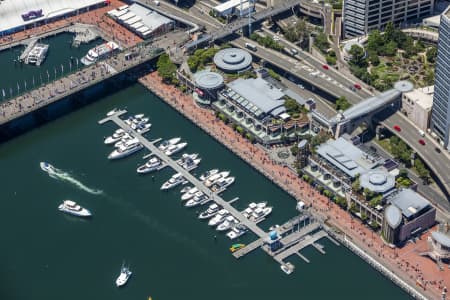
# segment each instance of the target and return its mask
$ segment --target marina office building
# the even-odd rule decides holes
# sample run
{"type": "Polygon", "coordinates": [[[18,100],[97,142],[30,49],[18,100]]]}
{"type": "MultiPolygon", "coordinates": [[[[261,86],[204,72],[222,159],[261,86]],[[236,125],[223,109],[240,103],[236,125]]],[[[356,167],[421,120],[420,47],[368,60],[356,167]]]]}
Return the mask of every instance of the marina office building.
{"type": "Polygon", "coordinates": [[[343,30],[345,38],[349,38],[368,34],[371,30],[378,29],[382,29],[390,22],[398,25],[404,23],[411,23],[421,19],[433,13],[434,7],[434,0],[344,0],[343,5],[343,30]]]}
{"type": "Polygon", "coordinates": [[[450,120],[450,87],[448,81],[450,77],[450,14],[448,11],[440,17],[441,19],[439,31],[438,48],[437,61],[435,71],[435,83],[433,101],[430,124],[431,131],[435,133],[440,139],[442,145],[449,150],[450,120]]]}

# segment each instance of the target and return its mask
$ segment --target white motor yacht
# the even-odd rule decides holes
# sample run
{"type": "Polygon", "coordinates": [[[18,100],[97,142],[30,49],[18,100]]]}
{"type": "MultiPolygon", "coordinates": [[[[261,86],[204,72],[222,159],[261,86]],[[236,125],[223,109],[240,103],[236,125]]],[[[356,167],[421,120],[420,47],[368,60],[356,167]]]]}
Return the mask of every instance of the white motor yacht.
{"type": "Polygon", "coordinates": [[[223,222],[219,224],[216,228],[217,231],[225,231],[229,229],[235,225],[239,223],[238,222],[233,216],[229,215],[230,216],[227,216],[223,222]]]}
{"type": "Polygon", "coordinates": [[[260,203],[251,202],[249,205],[242,213],[244,217],[249,218],[256,209],[259,208],[263,209],[266,207],[267,203],[268,202],[258,202],[260,203]]]}
{"type": "Polygon", "coordinates": [[[169,146],[165,151],[165,154],[168,156],[170,156],[176,153],[177,153],[183,149],[187,146],[187,143],[185,142],[181,143],[180,143],[173,145],[169,146]]]}
{"type": "Polygon", "coordinates": [[[63,203],[58,206],[58,209],[63,212],[73,215],[83,217],[88,217],[92,215],[90,211],[82,207],[75,202],[71,200],[64,200],[63,203]]]}
{"type": "Polygon", "coordinates": [[[136,138],[128,133],[125,133],[120,140],[115,143],[114,142],[114,147],[120,147],[120,146],[125,144],[125,142],[135,139],[136,138]]]}
{"type": "Polygon", "coordinates": [[[135,126],[131,126],[132,128],[133,129],[140,134],[143,134],[149,131],[152,125],[151,123],[147,123],[145,124],[140,124],[135,126]]]}
{"type": "Polygon", "coordinates": [[[232,228],[226,235],[226,236],[232,240],[233,240],[241,236],[247,232],[248,230],[248,228],[244,225],[242,224],[238,224],[232,228]]]}
{"type": "Polygon", "coordinates": [[[113,134],[113,135],[106,137],[104,141],[104,144],[108,144],[107,145],[115,143],[121,139],[126,133],[124,129],[118,128],[113,134]]]}
{"type": "Polygon", "coordinates": [[[148,162],[143,165],[139,166],[137,169],[137,173],[142,174],[148,173],[154,171],[160,170],[165,166],[160,159],[156,157],[152,157],[148,162]]]}
{"type": "Polygon", "coordinates": [[[290,263],[289,262],[285,264],[282,264],[280,267],[282,271],[288,275],[289,275],[293,272],[295,267],[290,263]]]}
{"type": "Polygon", "coordinates": [[[190,172],[198,167],[200,162],[201,162],[201,158],[193,159],[193,160],[189,158],[181,165],[184,169],[190,172]]]}
{"type": "Polygon", "coordinates": [[[185,206],[188,207],[192,207],[204,204],[209,201],[209,198],[205,194],[201,192],[197,192],[194,197],[186,202],[185,206]]]}
{"type": "Polygon", "coordinates": [[[215,216],[209,220],[208,225],[211,226],[216,226],[222,222],[223,222],[224,219],[230,214],[228,210],[224,209],[220,209],[215,216]]]}
{"type": "Polygon", "coordinates": [[[235,177],[229,177],[225,178],[221,178],[220,180],[213,184],[213,185],[211,188],[212,191],[216,193],[221,193],[226,190],[227,187],[231,185],[235,181],[235,177]]]}
{"type": "Polygon", "coordinates": [[[161,190],[167,190],[177,186],[186,182],[185,178],[183,177],[181,173],[177,173],[175,174],[161,186],[161,190]]]}
{"type": "Polygon", "coordinates": [[[181,197],[181,200],[184,201],[191,199],[193,196],[194,198],[195,193],[197,193],[199,191],[197,187],[194,187],[192,188],[188,191],[184,193],[181,197]]]}
{"type": "Polygon", "coordinates": [[[181,138],[180,137],[176,137],[171,139],[163,141],[158,147],[159,150],[163,151],[167,150],[168,147],[172,145],[174,145],[180,142],[181,138]]]}
{"type": "Polygon", "coordinates": [[[108,156],[108,159],[117,159],[125,157],[134,153],[142,149],[143,147],[144,146],[140,143],[138,139],[134,139],[124,143],[124,144],[120,146],[115,150],[108,156]]]}
{"type": "Polygon", "coordinates": [[[266,207],[264,208],[256,208],[250,216],[249,219],[252,221],[257,222],[264,218],[272,212],[272,207],[266,207]]]}
{"type": "Polygon", "coordinates": [[[200,176],[199,178],[201,181],[205,181],[207,179],[211,176],[217,174],[219,171],[219,169],[212,169],[210,170],[209,170],[200,176]]]}
{"type": "Polygon", "coordinates": [[[252,209],[249,207],[247,207],[242,213],[243,216],[248,219],[251,215],[253,213],[253,209],[252,209]]]}
{"type": "Polygon", "coordinates": [[[181,194],[183,194],[187,192],[194,187],[190,186],[185,186],[187,187],[183,187],[180,191],[181,194]]]}
{"type": "Polygon", "coordinates": [[[40,168],[44,171],[48,173],[49,172],[54,172],[55,170],[55,168],[50,164],[46,162],[40,162],[40,168]]]}
{"type": "Polygon", "coordinates": [[[229,176],[230,172],[228,171],[224,171],[213,175],[206,180],[205,181],[205,185],[206,187],[210,187],[216,182],[222,178],[225,178],[229,176]]]}
{"type": "Polygon", "coordinates": [[[215,203],[212,203],[208,208],[208,209],[199,214],[198,218],[201,219],[208,219],[212,217],[217,214],[217,213],[220,209],[220,206],[215,203]]]}
{"type": "Polygon", "coordinates": [[[116,280],[116,286],[119,287],[125,285],[132,274],[132,273],[129,268],[124,265],[122,265],[120,274],[116,280]]]}

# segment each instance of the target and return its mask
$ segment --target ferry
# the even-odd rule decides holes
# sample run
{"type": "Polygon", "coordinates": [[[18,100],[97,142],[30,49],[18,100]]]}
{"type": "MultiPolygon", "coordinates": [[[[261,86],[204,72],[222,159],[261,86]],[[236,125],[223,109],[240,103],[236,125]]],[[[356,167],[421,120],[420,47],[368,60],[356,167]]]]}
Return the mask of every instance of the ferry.
{"type": "Polygon", "coordinates": [[[40,43],[37,43],[28,54],[25,60],[26,65],[27,64],[35,64],[36,66],[40,66],[41,64],[45,59],[48,51],[49,45],[40,43]]]}
{"type": "Polygon", "coordinates": [[[122,265],[120,274],[116,280],[116,286],[119,287],[120,287],[126,284],[132,274],[132,273],[129,268],[124,265],[122,265]]]}
{"type": "Polygon", "coordinates": [[[247,245],[243,244],[234,244],[229,248],[232,253],[233,253],[245,247],[247,245]]]}
{"type": "Polygon", "coordinates": [[[83,217],[89,217],[92,215],[90,211],[82,207],[75,202],[71,200],[64,200],[63,203],[58,206],[58,209],[63,212],[76,216],[83,217]]]}
{"type": "Polygon", "coordinates": [[[112,41],[105,43],[97,46],[89,50],[87,54],[80,60],[84,65],[90,65],[105,57],[109,54],[114,52],[118,50],[119,48],[118,44],[112,41]]]}

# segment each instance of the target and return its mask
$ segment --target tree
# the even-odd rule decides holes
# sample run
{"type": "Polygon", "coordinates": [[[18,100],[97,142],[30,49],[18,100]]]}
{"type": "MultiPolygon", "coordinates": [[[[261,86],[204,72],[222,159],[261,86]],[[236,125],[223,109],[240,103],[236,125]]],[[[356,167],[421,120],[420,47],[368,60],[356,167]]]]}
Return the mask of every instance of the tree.
{"type": "Polygon", "coordinates": [[[393,41],[389,41],[383,48],[383,54],[387,56],[394,56],[396,54],[398,47],[397,43],[393,41]]]}
{"type": "Polygon", "coordinates": [[[426,52],[426,57],[428,62],[433,63],[435,62],[437,55],[437,48],[433,46],[431,47],[429,47],[426,52]]]}
{"type": "Polygon", "coordinates": [[[326,52],[330,46],[326,35],[325,33],[321,32],[316,36],[314,40],[314,44],[324,53],[326,53],[326,52]]]}
{"type": "Polygon", "coordinates": [[[289,113],[293,113],[301,111],[300,110],[300,106],[295,100],[291,98],[287,98],[284,103],[284,105],[286,109],[289,113]]]}
{"type": "Polygon", "coordinates": [[[344,111],[350,107],[351,107],[351,105],[343,95],[336,100],[336,110],[342,110],[344,111]]]}
{"type": "Polygon", "coordinates": [[[385,43],[388,43],[394,40],[394,36],[395,30],[394,26],[392,22],[388,22],[385,29],[384,36],[383,35],[385,43]]]}
{"type": "Polygon", "coordinates": [[[169,56],[165,53],[159,57],[159,58],[157,62],[157,68],[158,74],[162,77],[164,82],[173,83],[176,79],[175,74],[177,69],[176,65],[170,60],[169,56]]]}
{"type": "Polygon", "coordinates": [[[363,67],[365,66],[365,60],[364,62],[365,53],[364,49],[358,45],[354,44],[355,45],[352,45],[350,50],[349,53],[351,56],[351,63],[352,63],[358,66],[363,67]]]}
{"type": "Polygon", "coordinates": [[[368,51],[373,51],[378,54],[379,49],[384,45],[384,40],[379,30],[374,30],[369,33],[369,34],[367,42],[367,47],[368,51]]]}
{"type": "Polygon", "coordinates": [[[408,173],[407,169],[400,169],[399,172],[399,176],[404,178],[408,178],[408,173]]]}
{"type": "Polygon", "coordinates": [[[290,42],[302,42],[306,36],[308,36],[310,32],[309,31],[306,21],[303,19],[299,19],[296,23],[296,24],[290,26],[285,30],[284,35],[290,42]]]}
{"type": "Polygon", "coordinates": [[[371,50],[370,52],[369,50],[369,55],[368,55],[369,57],[368,58],[372,65],[374,66],[378,66],[380,62],[379,56],[377,52],[378,51],[375,51],[371,50]]]}
{"type": "Polygon", "coordinates": [[[435,73],[433,69],[428,69],[424,77],[424,83],[427,85],[433,85],[434,83],[435,77],[435,73]]]}

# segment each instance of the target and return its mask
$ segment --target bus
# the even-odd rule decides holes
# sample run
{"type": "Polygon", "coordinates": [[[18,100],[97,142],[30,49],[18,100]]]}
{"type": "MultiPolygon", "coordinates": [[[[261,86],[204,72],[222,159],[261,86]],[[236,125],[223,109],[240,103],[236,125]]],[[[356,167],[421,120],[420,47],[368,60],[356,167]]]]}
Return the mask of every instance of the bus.
{"type": "Polygon", "coordinates": [[[257,49],[258,48],[254,45],[250,43],[245,43],[245,47],[253,51],[256,51],[257,49]]]}

